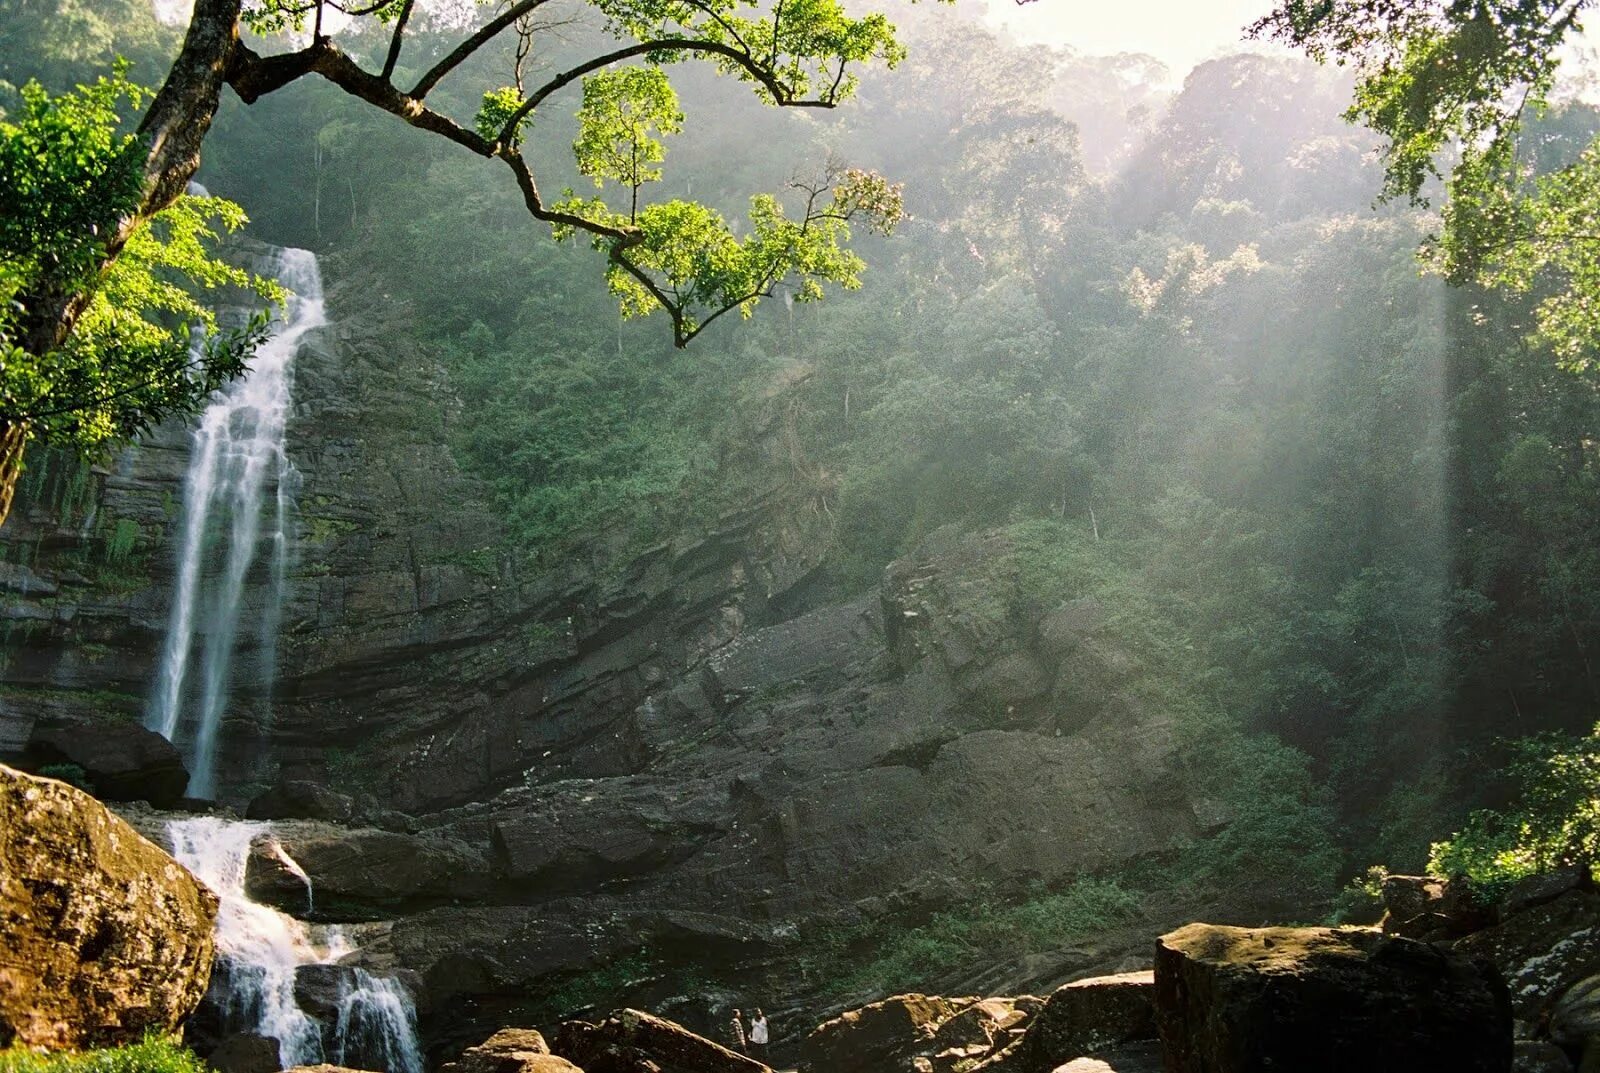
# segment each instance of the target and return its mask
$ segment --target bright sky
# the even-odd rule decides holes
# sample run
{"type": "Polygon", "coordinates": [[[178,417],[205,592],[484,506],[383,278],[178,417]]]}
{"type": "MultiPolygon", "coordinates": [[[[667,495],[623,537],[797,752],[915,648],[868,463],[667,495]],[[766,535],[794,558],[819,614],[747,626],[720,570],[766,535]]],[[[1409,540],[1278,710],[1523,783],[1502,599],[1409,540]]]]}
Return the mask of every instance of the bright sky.
{"type": "Polygon", "coordinates": [[[1119,4],[1100,0],[1036,0],[1020,5],[1013,0],[987,0],[990,21],[1006,26],[1021,42],[1070,46],[1088,54],[1106,54],[1129,51],[1150,53],[1168,65],[1178,80],[1198,62],[1220,53],[1240,49],[1243,28],[1274,8],[1273,0],[1123,0],[1119,4]]]}

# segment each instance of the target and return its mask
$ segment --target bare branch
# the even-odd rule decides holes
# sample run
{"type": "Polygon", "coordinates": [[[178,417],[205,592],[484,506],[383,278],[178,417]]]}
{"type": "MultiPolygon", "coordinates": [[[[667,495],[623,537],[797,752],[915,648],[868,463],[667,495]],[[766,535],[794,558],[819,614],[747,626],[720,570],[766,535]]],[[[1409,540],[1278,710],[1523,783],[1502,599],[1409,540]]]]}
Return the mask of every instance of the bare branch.
{"type": "Polygon", "coordinates": [[[381,76],[386,80],[391,79],[400,57],[406,27],[413,9],[415,0],[405,0],[397,18],[381,76]]]}
{"type": "Polygon", "coordinates": [[[499,135],[501,142],[508,142],[521,122],[548,97],[583,76],[620,61],[659,52],[680,51],[719,56],[732,60],[768,91],[779,105],[790,107],[834,108],[837,102],[826,99],[793,97],[791,89],[776,78],[747,52],[722,43],[689,38],[662,38],[637,43],[594,58],[578,66],[558,74],[532,93],[510,117],[499,135]]]}
{"type": "Polygon", "coordinates": [[[424,97],[445,77],[482,47],[520,18],[541,6],[547,0],[521,0],[505,12],[488,23],[465,41],[427,72],[412,89],[411,96],[420,99],[424,97]]]}

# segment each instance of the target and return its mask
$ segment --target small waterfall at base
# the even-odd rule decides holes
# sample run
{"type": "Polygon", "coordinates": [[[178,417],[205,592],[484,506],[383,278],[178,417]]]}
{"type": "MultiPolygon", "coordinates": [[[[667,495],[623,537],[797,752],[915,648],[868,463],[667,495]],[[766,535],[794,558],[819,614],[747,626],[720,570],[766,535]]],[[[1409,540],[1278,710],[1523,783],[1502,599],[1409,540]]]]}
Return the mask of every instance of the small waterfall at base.
{"type": "Polygon", "coordinates": [[[364,970],[356,969],[340,998],[337,1011],[335,1060],[337,1064],[351,1068],[384,1070],[390,1073],[421,1073],[423,1062],[417,1044],[414,1005],[408,993],[392,978],[372,976],[364,970]]]}
{"type": "Polygon", "coordinates": [[[274,673],[276,635],[288,570],[294,470],[285,451],[285,430],[291,402],[293,361],[304,334],[326,323],[321,282],[316,256],[302,249],[279,250],[276,277],[291,294],[268,339],[254,352],[248,372],[217,393],[199,420],[185,482],[182,534],[175,588],[163,650],[146,724],[182,748],[191,774],[189,794],[208,799],[216,794],[215,764],[219,730],[228,702],[247,578],[258,561],[268,559],[265,600],[256,625],[260,680],[269,690],[274,673]],[[269,547],[263,557],[261,528],[265,512],[269,547]],[[199,668],[191,666],[199,646],[199,668]],[[275,502],[266,507],[269,489],[275,502]]]}
{"type": "MultiPolygon", "coordinates": [[[[337,928],[323,929],[322,942],[316,942],[311,927],[277,910],[251,901],[245,891],[246,870],[252,843],[271,829],[267,823],[234,821],[210,816],[171,821],[167,829],[174,857],[217,893],[220,902],[215,936],[218,959],[211,990],[229,1029],[276,1039],[283,1068],[324,1063],[330,1050],[341,1064],[393,1073],[423,1073],[413,1000],[396,980],[352,967],[341,984],[335,1024],[326,1026],[300,1008],[295,997],[296,970],[305,965],[334,964],[356,951],[337,928]]],[[[276,852],[288,858],[280,845],[276,852]]]]}

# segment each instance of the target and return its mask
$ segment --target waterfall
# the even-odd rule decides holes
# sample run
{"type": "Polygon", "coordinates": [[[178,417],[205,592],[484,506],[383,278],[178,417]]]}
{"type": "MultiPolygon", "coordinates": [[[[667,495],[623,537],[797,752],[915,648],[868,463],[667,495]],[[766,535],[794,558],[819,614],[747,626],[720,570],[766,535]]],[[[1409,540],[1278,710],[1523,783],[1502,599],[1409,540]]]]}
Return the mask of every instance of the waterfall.
{"type": "Polygon", "coordinates": [[[233,677],[241,608],[252,567],[266,559],[265,598],[256,629],[261,684],[269,690],[274,671],[276,634],[288,571],[294,470],[285,451],[285,429],[291,401],[293,360],[306,333],[326,323],[316,256],[305,250],[279,250],[276,276],[292,296],[276,318],[268,339],[255,351],[247,373],[218,392],[199,420],[186,477],[176,584],[165,640],[146,724],[182,748],[191,774],[189,794],[207,798],[216,795],[215,751],[233,677]],[[264,513],[267,527],[265,555],[261,530],[264,513]]]}
{"type": "Polygon", "coordinates": [[[245,875],[252,840],[267,829],[267,824],[230,821],[210,816],[169,822],[168,831],[175,857],[216,893],[220,901],[215,934],[217,954],[228,961],[219,999],[229,1023],[277,1040],[284,1068],[323,1062],[320,1025],[297,1006],[294,993],[295,971],[299,966],[330,960],[334,950],[316,948],[304,924],[272,908],[252,902],[245,893],[245,875]]]}
{"type": "Polygon", "coordinates": [[[335,1063],[348,1068],[379,1069],[392,1073],[422,1073],[423,1061],[417,1043],[414,1005],[408,993],[392,978],[374,976],[361,969],[355,969],[340,998],[335,1029],[335,1063]]]}
{"type": "MultiPolygon", "coordinates": [[[[299,1007],[295,993],[296,972],[301,966],[336,963],[356,951],[337,928],[322,928],[320,943],[309,926],[275,909],[250,901],[244,886],[252,842],[271,832],[270,824],[206,816],[169,822],[168,833],[174,856],[217,894],[220,902],[215,935],[217,960],[210,992],[230,1031],[248,1032],[277,1040],[282,1068],[324,1063],[330,1051],[338,1062],[388,1073],[423,1073],[412,998],[396,980],[352,967],[341,980],[335,1023],[327,1027],[299,1007]]],[[[274,853],[292,861],[279,844],[274,853]]]]}

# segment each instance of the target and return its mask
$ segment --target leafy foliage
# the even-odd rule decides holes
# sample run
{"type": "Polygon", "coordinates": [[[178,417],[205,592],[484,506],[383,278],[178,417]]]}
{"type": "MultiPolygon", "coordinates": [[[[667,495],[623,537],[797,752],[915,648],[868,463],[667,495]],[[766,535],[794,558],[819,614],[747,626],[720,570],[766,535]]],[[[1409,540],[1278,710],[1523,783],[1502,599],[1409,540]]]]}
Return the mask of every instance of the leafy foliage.
{"type": "Polygon", "coordinates": [[[943,974],[1033,952],[1055,949],[1133,921],[1141,907],[1141,896],[1114,879],[1083,876],[1055,891],[1039,890],[1020,900],[1007,900],[983,889],[970,901],[937,913],[923,925],[890,933],[871,926],[843,929],[814,938],[808,969],[826,981],[827,992],[847,997],[863,991],[881,995],[931,989],[943,974]]]}
{"type": "Polygon", "coordinates": [[[1441,174],[1440,158],[1452,158],[1443,233],[1429,245],[1435,265],[1456,283],[1473,280],[1526,292],[1538,283],[1551,290],[1538,311],[1539,328],[1562,361],[1581,368],[1600,339],[1593,310],[1600,299],[1600,278],[1594,272],[1594,217],[1600,158],[1592,141],[1557,170],[1546,160],[1530,163],[1529,154],[1549,155],[1550,146],[1528,136],[1528,119],[1544,114],[1556,82],[1562,45],[1577,33],[1589,0],[1493,0],[1469,4],[1432,0],[1289,0],[1252,29],[1306,49],[1313,57],[1355,64],[1359,77],[1349,116],[1386,136],[1384,196],[1422,200],[1426,182],[1441,174]]]}
{"type": "Polygon", "coordinates": [[[1523,877],[1577,864],[1592,869],[1600,862],[1600,732],[1600,728],[1582,737],[1550,733],[1515,741],[1505,776],[1517,786],[1517,798],[1508,808],[1475,811],[1460,831],[1433,846],[1428,865],[1431,872],[1442,877],[1466,876],[1474,888],[1492,897],[1523,877]]]}
{"type": "Polygon", "coordinates": [[[577,115],[580,133],[572,148],[578,169],[599,187],[609,180],[632,190],[634,203],[629,222],[637,219],[637,194],[641,185],[661,180],[659,165],[665,158],[664,146],[653,135],[678,133],[685,118],[666,74],[658,68],[616,68],[583,79],[583,100],[577,115]]]}
{"type": "Polygon", "coordinates": [[[87,451],[135,434],[173,413],[192,409],[225,380],[238,373],[261,326],[222,332],[195,292],[231,286],[253,288],[264,298],[278,298],[276,286],[215,259],[208,244],[245,223],[242,209],[219,198],[185,196],[131,234],[121,257],[104,267],[106,237],[130,209],[142,185],[143,142],[121,131],[121,106],[139,106],[145,92],[127,80],[121,66],[115,74],[53,98],[34,82],[23,88],[20,115],[0,125],[0,183],[13,193],[0,209],[0,409],[9,423],[25,425],[32,438],[87,451]],[[72,293],[87,295],[84,309],[67,340],[35,354],[22,334],[25,301],[72,293]]]}

